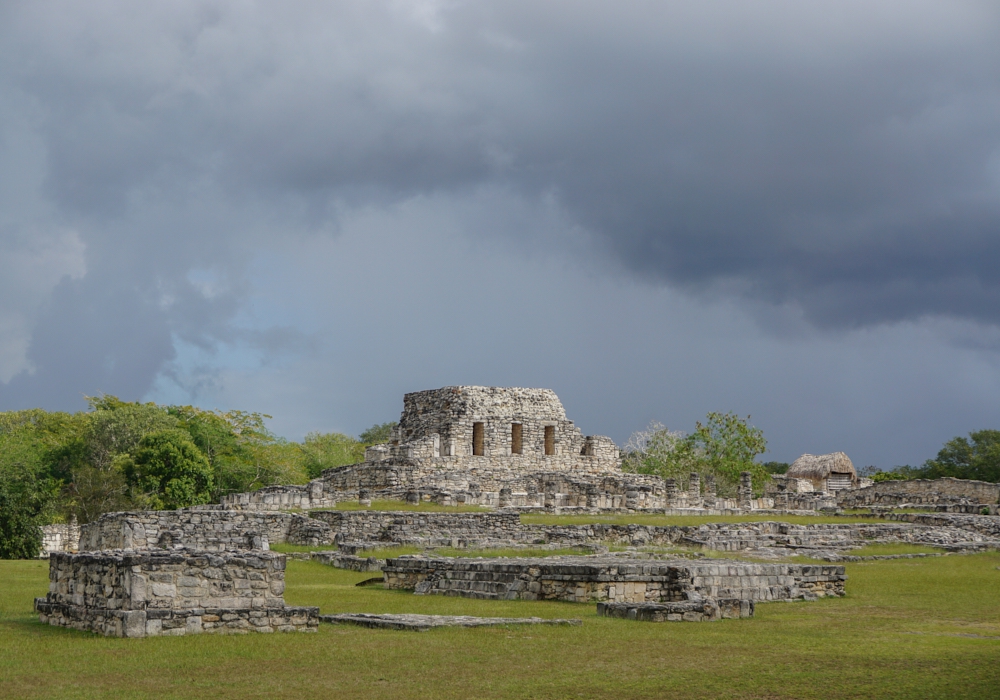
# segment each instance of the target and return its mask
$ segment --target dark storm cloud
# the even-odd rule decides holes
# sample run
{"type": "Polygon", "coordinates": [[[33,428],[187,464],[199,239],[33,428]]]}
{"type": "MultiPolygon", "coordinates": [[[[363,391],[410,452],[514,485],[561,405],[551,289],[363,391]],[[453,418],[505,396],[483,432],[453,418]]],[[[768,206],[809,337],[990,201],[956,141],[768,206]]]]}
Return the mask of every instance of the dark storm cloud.
{"type": "MultiPolygon", "coordinates": [[[[1000,12],[994,3],[703,3],[367,2],[271,4],[177,2],[165,3],[8,4],[1,12],[2,106],[32,126],[22,136],[37,139],[45,174],[37,189],[46,213],[24,213],[21,225],[72,226],[86,246],[87,276],[58,283],[36,325],[26,357],[36,374],[21,374],[3,392],[26,396],[56,376],[87,375],[104,389],[142,394],[174,353],[174,337],[206,347],[238,337],[235,321],[251,289],[245,267],[253,251],[293,232],[332,229],[341,207],[390,204],[417,194],[471,192],[482,186],[500,186],[531,200],[550,197],[595,240],[594,256],[610,254],[627,273],[696,293],[732,295],[775,307],[793,307],[819,327],[859,326],[942,314],[996,325],[1000,311],[1000,12]],[[196,281],[200,270],[223,286],[210,289],[196,281]]],[[[75,384],[59,382],[64,401],[81,392],[75,384]]]]}

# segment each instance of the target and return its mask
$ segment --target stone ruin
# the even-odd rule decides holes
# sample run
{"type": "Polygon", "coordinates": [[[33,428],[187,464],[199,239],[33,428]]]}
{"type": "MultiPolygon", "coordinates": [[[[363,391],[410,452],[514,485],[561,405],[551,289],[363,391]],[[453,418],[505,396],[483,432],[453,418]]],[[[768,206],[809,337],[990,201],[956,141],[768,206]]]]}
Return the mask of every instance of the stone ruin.
{"type": "Polygon", "coordinates": [[[204,633],[229,633],[295,631],[315,631],[318,624],[318,607],[285,607],[283,596],[285,556],[261,550],[237,553],[182,550],[110,550],[75,554],[55,553],[50,556],[50,587],[47,596],[34,600],[43,623],[96,632],[105,636],[134,637],[204,633]]]}
{"type": "Polygon", "coordinates": [[[753,601],[795,600],[844,595],[845,570],[843,566],[757,563],[716,559],[694,560],[646,560],[607,555],[599,557],[562,556],[542,558],[509,559],[435,558],[406,556],[388,560],[383,570],[386,588],[409,590],[425,595],[434,594],[497,600],[559,600],[571,602],[654,603],[731,599],[753,601]]]}
{"type": "MultiPolygon", "coordinates": [[[[305,486],[276,486],[223,498],[222,504],[169,511],[110,513],[78,529],[74,522],[46,531],[46,548],[50,553],[50,593],[35,604],[43,622],[119,636],[234,632],[313,631],[319,618],[316,608],[288,608],[282,599],[285,556],[268,551],[270,544],[337,545],[337,552],[313,552],[318,561],[361,571],[382,571],[386,586],[423,593],[492,598],[553,599],[600,602],[602,615],[652,621],[703,620],[750,616],[758,602],[843,595],[844,567],[657,558],[634,550],[623,558],[606,554],[611,544],[634,548],[663,546],[748,553],[773,560],[797,553],[833,561],[852,560],[847,551],[871,542],[908,542],[961,552],[1000,548],[999,485],[953,479],[869,484],[858,478],[845,454],[801,457],[787,475],[773,477],[762,497],[754,498],[749,473],[743,473],[736,498],[718,497],[712,477],[693,473],[683,480],[623,473],[618,449],[609,438],[583,435],[566,417],[559,399],[549,390],[450,387],[405,395],[402,418],[387,444],[370,447],[361,464],[331,469],[305,486]],[[524,525],[519,518],[522,512],[655,512],[671,514],[809,513],[846,507],[871,509],[878,522],[796,525],[781,522],[717,523],[698,526],[584,525],[524,525]],[[435,547],[573,548],[598,554],[585,557],[532,559],[454,559],[430,556],[378,559],[362,556],[373,549],[404,545],[435,547]],[[352,498],[369,507],[373,498],[492,507],[484,512],[356,511],[333,510],[338,501],[352,498]],[[896,513],[891,510],[916,504],[950,513],[896,513]]],[[[428,623],[410,620],[410,628],[426,628],[428,623]]],[[[376,626],[404,624],[387,618],[376,626]]]]}
{"type": "Polygon", "coordinates": [[[555,392],[545,389],[457,386],[406,394],[401,418],[388,443],[367,448],[364,463],[330,469],[305,486],[277,486],[223,498],[222,507],[273,510],[328,508],[345,499],[431,500],[448,505],[537,508],[553,507],[653,509],[666,507],[666,492],[662,478],[622,472],[619,449],[608,436],[584,436],[568,417],[555,392]]]}
{"type": "Polygon", "coordinates": [[[225,495],[221,509],[274,511],[328,509],[347,499],[370,505],[371,499],[430,501],[443,505],[469,505],[525,511],[544,510],[552,512],[641,511],[716,514],[737,514],[751,510],[803,514],[848,507],[923,505],[944,505],[957,512],[979,512],[973,507],[997,508],[997,486],[959,480],[929,482],[926,488],[907,482],[873,482],[858,476],[847,454],[803,455],[792,464],[787,474],[773,477],[763,495],[755,498],[746,474],[736,497],[720,497],[711,476],[693,473],[683,478],[667,478],[622,472],[619,449],[609,437],[585,435],[567,418],[562,404],[551,390],[542,389],[457,386],[405,394],[401,418],[388,443],[367,448],[363,463],[330,469],[304,486],[271,486],[254,492],[225,495]]]}

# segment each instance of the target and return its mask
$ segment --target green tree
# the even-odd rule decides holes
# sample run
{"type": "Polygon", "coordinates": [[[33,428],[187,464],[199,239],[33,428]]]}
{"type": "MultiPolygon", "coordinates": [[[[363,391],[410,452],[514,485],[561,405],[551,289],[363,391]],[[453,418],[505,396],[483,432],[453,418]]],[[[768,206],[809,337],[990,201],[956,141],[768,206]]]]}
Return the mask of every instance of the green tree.
{"type": "Polygon", "coordinates": [[[34,558],[40,550],[42,541],[40,526],[53,519],[57,482],[48,476],[45,459],[51,436],[43,426],[48,418],[44,411],[33,410],[0,413],[0,558],[34,558]]]}
{"type": "Polygon", "coordinates": [[[770,474],[786,474],[791,464],[782,462],[770,461],[761,463],[761,466],[770,474]]]}
{"type": "Polygon", "coordinates": [[[52,494],[30,469],[19,472],[7,471],[0,474],[0,559],[27,559],[36,557],[41,550],[42,534],[40,527],[43,523],[43,518],[52,494]]]}
{"type": "Polygon", "coordinates": [[[125,402],[110,394],[99,397],[87,397],[90,412],[78,414],[77,430],[67,437],[51,456],[51,463],[69,474],[65,490],[66,508],[74,512],[82,523],[90,522],[106,512],[125,510],[143,505],[143,500],[136,501],[134,489],[130,485],[122,468],[122,458],[131,454],[147,434],[176,428],[179,422],[163,408],[153,403],[125,402]]]}
{"type": "Polygon", "coordinates": [[[319,477],[323,470],[336,467],[359,463],[364,459],[365,444],[347,435],[336,433],[323,433],[314,432],[307,434],[302,444],[298,446],[302,456],[302,461],[307,475],[310,479],[319,477]]]}
{"type": "Polygon", "coordinates": [[[1000,482],[1000,430],[981,430],[970,433],[968,438],[959,436],[948,441],[938,453],[935,459],[927,460],[920,472],[920,477],[927,478],[952,477],[966,479],[972,479],[991,482],[1000,482]]]}
{"type": "Polygon", "coordinates": [[[769,474],[763,466],[755,461],[756,456],[765,452],[767,443],[761,430],[749,424],[750,416],[744,419],[732,412],[726,413],[710,412],[706,417],[706,423],[697,422],[695,431],[689,438],[703,459],[709,471],[715,474],[716,479],[735,487],[739,484],[741,472],[747,471],[752,474],[754,491],[759,493],[770,478],[769,474]]]}
{"type": "Polygon", "coordinates": [[[684,478],[692,471],[697,471],[701,466],[700,456],[694,451],[694,446],[682,431],[669,431],[664,425],[654,421],[644,430],[633,433],[623,451],[623,469],[629,472],[658,475],[663,478],[684,478]]]}
{"type": "Polygon", "coordinates": [[[208,503],[212,499],[213,471],[208,460],[191,439],[186,431],[179,429],[168,429],[147,434],[140,441],[132,455],[122,455],[116,459],[116,465],[125,475],[130,485],[141,493],[141,499],[153,509],[172,509],[208,503]]]}
{"type": "Polygon", "coordinates": [[[627,471],[684,479],[690,472],[714,475],[719,495],[733,495],[738,487],[741,472],[748,471],[753,475],[754,488],[759,493],[770,476],[765,466],[753,460],[766,450],[766,442],[761,431],[736,414],[711,412],[707,415],[705,423],[697,422],[695,431],[690,435],[668,430],[661,424],[653,422],[646,430],[633,434],[624,450],[623,468],[627,471]]]}
{"type": "Polygon", "coordinates": [[[391,431],[398,426],[398,422],[392,421],[380,424],[376,424],[361,433],[358,438],[361,443],[368,446],[387,443],[390,438],[391,431]]]}
{"type": "Polygon", "coordinates": [[[302,458],[296,445],[276,437],[265,427],[270,415],[235,410],[226,412],[206,410],[190,406],[169,406],[168,413],[177,419],[209,461],[213,469],[214,477],[213,499],[218,500],[222,495],[255,490],[268,485],[303,483],[307,480],[302,458]]]}

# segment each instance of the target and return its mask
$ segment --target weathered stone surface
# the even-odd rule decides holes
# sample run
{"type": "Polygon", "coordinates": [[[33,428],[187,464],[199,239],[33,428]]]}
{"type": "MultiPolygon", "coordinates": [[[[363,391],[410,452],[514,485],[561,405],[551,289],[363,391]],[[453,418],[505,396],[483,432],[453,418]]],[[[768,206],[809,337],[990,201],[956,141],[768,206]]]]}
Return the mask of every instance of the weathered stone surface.
{"type": "Polygon", "coordinates": [[[205,551],[235,551],[253,549],[267,549],[270,543],[285,543],[313,545],[330,544],[333,535],[326,523],[299,514],[198,508],[168,511],[136,511],[105,514],[95,521],[82,526],[79,544],[80,551],[95,551],[119,549],[173,548],[180,547],[205,551]]]}
{"type": "Polygon", "coordinates": [[[582,621],[578,619],[548,619],[533,617],[525,618],[482,617],[437,615],[346,613],[320,616],[320,621],[336,624],[348,624],[372,628],[401,630],[424,631],[439,627],[474,627],[524,625],[581,625],[582,621]]]}
{"type": "Polygon", "coordinates": [[[946,477],[933,480],[920,479],[912,480],[879,482],[865,488],[842,491],[838,493],[838,502],[841,507],[847,508],[874,506],[928,505],[949,504],[982,504],[987,505],[1000,503],[1000,484],[973,480],[965,480],[946,477]]]}
{"type": "Polygon", "coordinates": [[[696,526],[652,526],[599,524],[572,526],[523,526],[516,512],[432,513],[405,511],[313,511],[310,518],[296,514],[248,511],[182,510],[109,514],[83,528],[81,549],[191,547],[208,551],[237,551],[258,548],[270,541],[319,546],[335,541],[347,555],[360,553],[363,549],[399,545],[466,547],[591,546],[607,543],[640,546],[652,545],[698,547],[720,551],[754,551],[769,556],[782,556],[806,550],[833,552],[856,548],[872,542],[926,544],[958,551],[1000,548],[1000,520],[995,516],[947,514],[889,514],[887,519],[861,523],[795,525],[778,521],[742,523],[713,523],[696,526]]]}
{"type": "Polygon", "coordinates": [[[379,572],[385,564],[386,560],[373,557],[363,557],[336,551],[320,551],[311,553],[311,559],[333,567],[361,572],[379,572]]]}
{"type": "Polygon", "coordinates": [[[50,558],[50,586],[47,596],[34,601],[42,622],[97,632],[104,635],[138,637],[168,634],[293,631],[312,631],[318,622],[318,608],[286,608],[283,601],[285,555],[264,551],[249,551],[238,554],[223,552],[146,550],[142,551],[110,551],[76,554],[54,553],[50,558]]]}
{"type": "Polygon", "coordinates": [[[310,516],[327,524],[337,543],[362,541],[431,546],[464,546],[489,540],[501,540],[514,541],[520,539],[523,528],[518,513],[493,512],[471,513],[427,513],[400,511],[313,511],[310,516]]]}
{"type": "Polygon", "coordinates": [[[703,599],[703,600],[660,603],[624,603],[606,602],[598,603],[597,612],[599,616],[654,622],[681,621],[715,621],[723,619],[734,619],[754,617],[755,601],[746,599],[703,599]]]}
{"type": "Polygon", "coordinates": [[[416,594],[436,594],[488,599],[561,600],[576,602],[607,601],[629,603],[700,600],[707,598],[730,598],[752,600],[789,600],[843,595],[846,575],[842,566],[757,563],[710,559],[658,561],[606,556],[509,559],[467,559],[415,557],[390,558],[383,569],[386,588],[414,590],[416,594]]]}
{"type": "Polygon", "coordinates": [[[78,550],[80,541],[81,531],[74,515],[68,523],[53,524],[42,526],[43,543],[39,558],[46,558],[53,552],[73,552],[78,550]]]}
{"type": "Polygon", "coordinates": [[[618,447],[607,436],[585,436],[569,421],[559,400],[551,390],[537,389],[460,386],[406,394],[400,422],[389,443],[367,449],[364,463],[327,470],[307,486],[270,487],[256,492],[227,496],[222,500],[225,507],[251,509],[329,508],[338,500],[359,497],[364,490],[369,498],[430,499],[446,504],[466,503],[498,507],[504,490],[504,507],[580,507],[649,509],[665,507],[663,483],[658,477],[622,473],[618,447]]]}

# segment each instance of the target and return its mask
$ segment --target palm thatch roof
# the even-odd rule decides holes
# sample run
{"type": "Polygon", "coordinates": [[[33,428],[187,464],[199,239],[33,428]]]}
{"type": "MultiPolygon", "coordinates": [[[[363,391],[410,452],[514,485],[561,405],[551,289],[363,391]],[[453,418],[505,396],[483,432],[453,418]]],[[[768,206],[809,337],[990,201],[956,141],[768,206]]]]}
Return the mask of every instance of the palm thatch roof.
{"type": "Polygon", "coordinates": [[[821,455],[804,454],[794,461],[786,472],[786,476],[803,479],[820,480],[828,478],[831,473],[851,474],[853,479],[857,477],[853,464],[847,455],[841,451],[829,454],[821,455]]]}

